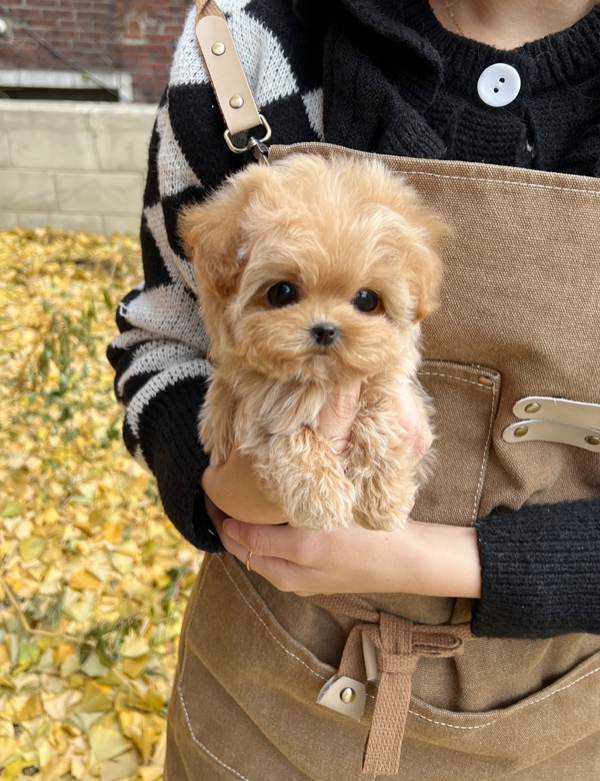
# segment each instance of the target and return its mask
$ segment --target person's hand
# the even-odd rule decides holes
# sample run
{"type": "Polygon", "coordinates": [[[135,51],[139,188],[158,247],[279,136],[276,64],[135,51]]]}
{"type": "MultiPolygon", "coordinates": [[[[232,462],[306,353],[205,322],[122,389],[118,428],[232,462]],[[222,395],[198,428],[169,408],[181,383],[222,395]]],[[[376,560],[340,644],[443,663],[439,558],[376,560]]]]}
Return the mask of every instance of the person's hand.
{"type": "MultiPolygon", "coordinates": [[[[478,597],[480,589],[480,570],[475,529],[425,524],[409,521],[405,529],[391,533],[366,530],[356,525],[330,533],[302,530],[289,526],[280,508],[264,495],[257,483],[250,460],[235,452],[223,466],[205,472],[203,483],[206,493],[207,510],[226,549],[280,589],[303,595],[341,593],[380,593],[399,592],[429,595],[478,597]]],[[[342,451],[349,439],[361,389],[354,388],[331,397],[321,416],[320,431],[334,444],[335,451],[342,451]]],[[[400,422],[413,446],[415,464],[431,445],[431,434],[419,402],[411,387],[407,386],[397,402],[400,422]]]]}
{"type": "MultiPolygon", "coordinates": [[[[201,483],[207,497],[228,516],[246,522],[261,524],[280,524],[288,522],[280,506],[263,491],[259,484],[250,459],[241,455],[238,450],[233,450],[227,462],[217,467],[208,467],[203,474],[201,483]]],[[[360,396],[361,385],[357,384],[347,389],[330,394],[320,417],[319,430],[325,438],[331,442],[333,451],[342,452],[349,440],[360,396]]],[[[415,463],[425,454],[431,445],[432,437],[425,414],[412,386],[406,384],[395,401],[400,424],[406,433],[406,440],[412,445],[415,463]]]]}
{"type": "Polygon", "coordinates": [[[269,526],[244,523],[221,516],[215,519],[216,527],[227,550],[282,591],[293,592],[301,596],[340,593],[390,593],[397,592],[436,596],[479,597],[481,585],[480,565],[475,528],[457,527],[418,523],[410,520],[404,529],[393,532],[372,531],[353,524],[349,528],[327,533],[299,529],[289,526],[269,526]]]}

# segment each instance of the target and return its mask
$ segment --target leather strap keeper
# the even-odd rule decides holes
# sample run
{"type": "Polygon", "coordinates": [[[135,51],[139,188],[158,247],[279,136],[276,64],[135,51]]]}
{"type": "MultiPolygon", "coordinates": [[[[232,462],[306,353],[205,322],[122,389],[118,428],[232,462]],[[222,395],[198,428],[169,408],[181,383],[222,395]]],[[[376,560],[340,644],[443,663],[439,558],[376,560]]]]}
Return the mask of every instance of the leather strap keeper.
{"type": "Polygon", "coordinates": [[[213,0],[196,0],[196,35],[201,53],[206,67],[228,131],[232,136],[263,124],[240,61],[224,15],[213,0]]]}

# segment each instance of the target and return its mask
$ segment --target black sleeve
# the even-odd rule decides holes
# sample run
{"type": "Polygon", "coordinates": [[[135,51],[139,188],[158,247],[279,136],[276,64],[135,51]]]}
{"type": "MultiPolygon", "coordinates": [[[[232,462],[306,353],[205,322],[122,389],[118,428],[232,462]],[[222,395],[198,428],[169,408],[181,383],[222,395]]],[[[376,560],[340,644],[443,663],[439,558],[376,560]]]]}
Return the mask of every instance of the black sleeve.
{"type": "Polygon", "coordinates": [[[525,507],[515,513],[489,516],[478,520],[477,530],[482,572],[482,593],[474,614],[471,630],[478,636],[524,638],[541,638],[576,632],[600,633],[600,500],[588,500],[554,505],[525,507]]]}
{"type": "Polygon", "coordinates": [[[167,92],[159,108],[150,146],[148,173],[140,234],[144,275],[144,280],[120,302],[117,312],[117,323],[120,333],[107,349],[108,358],[116,373],[114,390],[125,411],[123,431],[125,444],[136,460],[155,475],[165,511],[178,530],[195,546],[210,551],[223,549],[204,508],[203,495],[198,482],[209,461],[199,442],[197,430],[197,416],[204,399],[209,365],[207,358],[208,340],[199,312],[194,272],[178,243],[176,214],[183,202],[202,200],[204,189],[183,164],[172,137],[167,92]]]}

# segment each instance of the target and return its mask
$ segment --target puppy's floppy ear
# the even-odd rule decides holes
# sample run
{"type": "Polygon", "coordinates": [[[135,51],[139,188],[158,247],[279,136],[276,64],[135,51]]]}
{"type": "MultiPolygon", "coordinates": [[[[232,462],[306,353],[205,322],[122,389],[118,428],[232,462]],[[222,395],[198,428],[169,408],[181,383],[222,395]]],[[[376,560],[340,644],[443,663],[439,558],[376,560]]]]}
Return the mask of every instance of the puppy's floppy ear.
{"type": "Polygon", "coordinates": [[[221,298],[226,298],[234,291],[245,260],[239,257],[238,250],[241,240],[241,221],[244,210],[253,194],[268,181],[270,173],[268,167],[251,164],[247,168],[232,177],[203,203],[184,209],[178,218],[178,230],[187,256],[191,259],[199,279],[221,298]]]}
{"type": "Polygon", "coordinates": [[[442,242],[450,236],[450,229],[434,215],[422,212],[419,219],[421,231],[426,240],[416,242],[410,255],[410,283],[415,302],[415,306],[413,318],[414,322],[419,322],[433,312],[437,306],[442,274],[442,262],[437,249],[442,242]]]}

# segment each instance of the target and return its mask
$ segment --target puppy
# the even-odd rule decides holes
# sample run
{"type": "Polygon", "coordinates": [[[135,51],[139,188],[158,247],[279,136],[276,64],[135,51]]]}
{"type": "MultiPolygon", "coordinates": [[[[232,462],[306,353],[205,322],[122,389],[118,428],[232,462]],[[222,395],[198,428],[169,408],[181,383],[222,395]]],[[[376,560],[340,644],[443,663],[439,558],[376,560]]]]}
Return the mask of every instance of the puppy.
{"type": "Polygon", "coordinates": [[[400,386],[410,381],[427,404],[416,377],[419,360],[419,322],[435,308],[442,266],[435,248],[447,231],[444,225],[420,203],[412,188],[378,162],[297,154],[268,166],[250,165],[232,178],[203,204],[186,209],[178,223],[184,246],[197,274],[202,313],[211,342],[212,377],[199,419],[199,436],[214,466],[226,461],[233,447],[250,456],[264,488],[278,499],[292,525],[315,530],[332,530],[355,522],[370,529],[393,530],[403,526],[413,505],[421,470],[413,464],[412,449],[398,421],[394,401],[400,386]],[[359,406],[348,447],[339,455],[318,430],[319,417],[329,392],[362,382],[359,406]]]}

